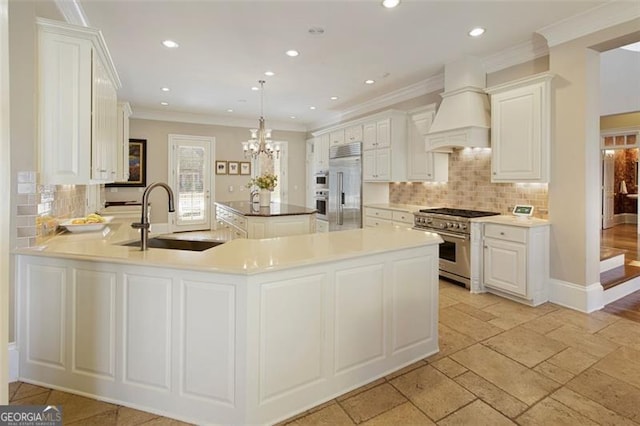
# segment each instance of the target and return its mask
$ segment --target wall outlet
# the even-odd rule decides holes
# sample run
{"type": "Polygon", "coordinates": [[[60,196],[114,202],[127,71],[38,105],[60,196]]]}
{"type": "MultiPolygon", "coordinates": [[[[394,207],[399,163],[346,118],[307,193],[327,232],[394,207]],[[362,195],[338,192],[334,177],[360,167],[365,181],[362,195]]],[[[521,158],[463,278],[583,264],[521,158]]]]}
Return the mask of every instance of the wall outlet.
{"type": "Polygon", "coordinates": [[[228,190],[229,192],[233,192],[234,190],[234,189],[233,185],[229,185],[228,190]]]}

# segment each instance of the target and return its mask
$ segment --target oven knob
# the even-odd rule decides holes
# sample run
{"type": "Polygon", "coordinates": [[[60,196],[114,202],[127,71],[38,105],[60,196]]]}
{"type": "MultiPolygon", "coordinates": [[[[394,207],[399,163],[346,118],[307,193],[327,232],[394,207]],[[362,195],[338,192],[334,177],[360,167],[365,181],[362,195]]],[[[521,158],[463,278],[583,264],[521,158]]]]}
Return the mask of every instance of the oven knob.
{"type": "Polygon", "coordinates": [[[462,230],[466,230],[467,226],[468,225],[462,224],[460,226],[461,231],[462,230]]]}
{"type": "Polygon", "coordinates": [[[453,223],[451,227],[451,228],[455,229],[459,228],[459,224],[455,223],[453,223]]]}
{"type": "Polygon", "coordinates": [[[441,229],[445,229],[447,226],[447,224],[445,223],[440,223],[439,226],[441,229]]]}
{"type": "Polygon", "coordinates": [[[453,224],[449,222],[449,223],[446,224],[446,228],[450,229],[453,228],[453,224]]]}

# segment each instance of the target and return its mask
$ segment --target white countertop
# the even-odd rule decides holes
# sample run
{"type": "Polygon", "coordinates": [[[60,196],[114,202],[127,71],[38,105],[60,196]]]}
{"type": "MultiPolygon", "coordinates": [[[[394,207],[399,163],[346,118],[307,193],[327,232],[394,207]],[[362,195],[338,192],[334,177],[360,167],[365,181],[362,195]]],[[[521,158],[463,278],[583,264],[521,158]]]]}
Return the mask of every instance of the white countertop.
{"type": "Polygon", "coordinates": [[[552,223],[550,221],[543,219],[535,218],[521,218],[511,215],[496,215],[470,219],[471,222],[490,223],[524,227],[528,228],[542,226],[548,226],[552,223]]]}
{"type": "Polygon", "coordinates": [[[236,239],[202,252],[151,248],[143,252],[136,247],[127,247],[119,244],[140,238],[137,231],[130,228],[130,223],[115,222],[106,226],[102,232],[70,234],[66,233],[53,237],[40,246],[15,250],[14,254],[20,254],[129,264],[248,275],[268,271],[341,260],[378,253],[441,243],[441,239],[437,234],[398,227],[369,228],[336,232],[309,234],[267,239],[236,239]]]}

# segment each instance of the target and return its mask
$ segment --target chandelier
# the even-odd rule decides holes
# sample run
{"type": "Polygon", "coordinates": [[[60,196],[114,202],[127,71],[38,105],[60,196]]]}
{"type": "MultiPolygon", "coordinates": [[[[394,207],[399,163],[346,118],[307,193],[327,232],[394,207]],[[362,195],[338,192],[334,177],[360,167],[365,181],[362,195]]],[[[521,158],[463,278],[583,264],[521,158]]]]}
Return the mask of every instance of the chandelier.
{"type": "Polygon", "coordinates": [[[263,113],[264,87],[265,80],[259,80],[261,95],[261,108],[258,129],[250,129],[251,134],[251,138],[247,141],[242,142],[244,154],[245,158],[257,159],[260,154],[265,154],[269,158],[279,158],[280,150],[279,144],[275,143],[271,140],[271,129],[266,129],[263,113]]]}

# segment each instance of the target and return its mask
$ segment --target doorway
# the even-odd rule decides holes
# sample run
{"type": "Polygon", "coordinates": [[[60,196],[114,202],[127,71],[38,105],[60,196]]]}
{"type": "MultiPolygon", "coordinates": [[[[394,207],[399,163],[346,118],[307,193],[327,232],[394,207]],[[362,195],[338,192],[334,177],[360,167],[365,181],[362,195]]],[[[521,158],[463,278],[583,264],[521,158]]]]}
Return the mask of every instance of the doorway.
{"type": "Polygon", "coordinates": [[[174,192],[175,204],[175,212],[170,226],[172,232],[178,232],[202,230],[207,230],[211,229],[210,216],[211,206],[210,189],[213,185],[211,181],[214,175],[211,171],[211,154],[215,141],[213,137],[190,136],[169,134],[169,152],[168,156],[169,176],[169,184],[174,192]]]}

